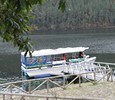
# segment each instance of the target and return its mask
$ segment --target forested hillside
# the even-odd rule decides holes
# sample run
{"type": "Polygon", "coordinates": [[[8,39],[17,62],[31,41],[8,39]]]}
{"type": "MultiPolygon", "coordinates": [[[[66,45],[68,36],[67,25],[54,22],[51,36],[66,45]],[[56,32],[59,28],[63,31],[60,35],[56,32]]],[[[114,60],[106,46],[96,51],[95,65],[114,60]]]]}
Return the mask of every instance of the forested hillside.
{"type": "Polygon", "coordinates": [[[34,19],[31,19],[31,24],[33,29],[46,30],[53,29],[51,30],[60,29],[64,30],[69,29],[86,28],[109,27],[114,27],[115,25],[115,0],[66,0],[66,9],[63,13],[59,10],[58,9],[58,4],[59,0],[45,0],[48,1],[43,3],[42,7],[36,5],[33,10],[33,15],[34,13],[35,17],[34,19]]]}

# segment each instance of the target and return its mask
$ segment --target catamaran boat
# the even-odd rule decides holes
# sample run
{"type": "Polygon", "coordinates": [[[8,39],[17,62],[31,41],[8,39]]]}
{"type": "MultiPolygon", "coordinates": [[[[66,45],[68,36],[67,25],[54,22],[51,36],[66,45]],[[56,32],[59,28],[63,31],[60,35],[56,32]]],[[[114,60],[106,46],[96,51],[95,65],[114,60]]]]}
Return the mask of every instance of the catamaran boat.
{"type": "Polygon", "coordinates": [[[92,70],[94,70],[94,66],[95,67],[93,63],[95,62],[96,58],[97,57],[89,57],[89,56],[84,54],[84,51],[90,48],[86,47],[68,47],[66,48],[48,49],[46,49],[35,51],[32,53],[32,57],[30,57],[29,52],[25,57],[25,52],[21,52],[21,62],[22,78],[25,79],[31,79],[42,78],[55,76],[60,75],[62,75],[66,73],[71,74],[77,74],[86,72],[92,70]]]}

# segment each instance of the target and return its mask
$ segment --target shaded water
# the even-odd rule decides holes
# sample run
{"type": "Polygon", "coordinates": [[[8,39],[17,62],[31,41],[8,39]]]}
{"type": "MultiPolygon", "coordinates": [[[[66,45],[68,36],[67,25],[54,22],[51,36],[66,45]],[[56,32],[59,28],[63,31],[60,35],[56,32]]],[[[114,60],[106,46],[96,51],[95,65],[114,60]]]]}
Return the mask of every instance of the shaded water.
{"type": "MultiPolygon", "coordinates": [[[[84,33],[79,32],[71,31],[73,32],[67,31],[69,32],[54,32],[40,33],[32,35],[29,37],[32,39],[34,46],[35,49],[57,48],[64,47],[72,47],[83,46],[91,48],[85,52],[91,56],[95,56],[97,57],[97,61],[110,62],[115,62],[115,35],[114,31],[110,32],[97,32],[99,33],[93,32],[82,32],[84,33]]],[[[11,79],[9,78],[16,79],[16,80],[21,77],[20,60],[20,54],[17,49],[18,48],[14,48],[12,44],[4,43],[2,43],[2,39],[0,37],[0,78],[4,78],[11,79]]]]}

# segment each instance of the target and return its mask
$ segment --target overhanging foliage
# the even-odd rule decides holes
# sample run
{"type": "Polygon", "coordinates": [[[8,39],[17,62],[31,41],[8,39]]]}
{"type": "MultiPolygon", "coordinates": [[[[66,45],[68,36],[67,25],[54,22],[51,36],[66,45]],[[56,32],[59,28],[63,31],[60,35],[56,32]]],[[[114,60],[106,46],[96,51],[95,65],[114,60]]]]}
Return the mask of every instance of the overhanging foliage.
{"type": "MultiPolygon", "coordinates": [[[[30,30],[29,23],[30,19],[32,16],[30,12],[31,12],[34,5],[38,3],[40,7],[45,1],[46,0],[1,0],[0,3],[0,24],[1,22],[0,29],[0,35],[1,35],[3,39],[4,40],[2,41],[11,42],[15,45],[13,46],[17,46],[19,49],[20,50],[26,51],[26,54],[28,51],[31,55],[32,48],[29,38],[24,36],[26,35],[27,37],[27,34],[28,34],[30,30]]],[[[59,5],[59,9],[62,9],[60,10],[64,11],[66,2],[64,1],[66,0],[60,0],[59,5]]]]}

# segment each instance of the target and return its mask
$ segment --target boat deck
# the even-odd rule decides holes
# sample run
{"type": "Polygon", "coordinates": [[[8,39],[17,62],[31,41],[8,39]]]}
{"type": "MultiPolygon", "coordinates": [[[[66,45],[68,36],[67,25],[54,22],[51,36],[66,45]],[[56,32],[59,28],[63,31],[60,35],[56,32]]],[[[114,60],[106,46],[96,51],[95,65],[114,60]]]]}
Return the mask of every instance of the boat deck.
{"type": "Polygon", "coordinates": [[[30,71],[27,72],[28,76],[32,77],[46,74],[55,75],[62,75],[63,73],[62,74],[62,69],[65,69],[65,66],[61,65],[59,66],[51,67],[47,68],[47,66],[45,69],[45,67],[41,69],[34,70],[30,71]]]}
{"type": "MultiPolygon", "coordinates": [[[[61,66],[57,66],[49,68],[45,68],[40,70],[36,70],[28,71],[27,73],[29,77],[42,78],[52,76],[53,76],[57,75],[55,76],[64,75],[64,73],[73,74],[77,75],[78,74],[86,73],[94,71],[96,71],[93,69],[99,67],[95,65],[94,64],[92,68],[91,65],[89,69],[80,69],[80,70],[73,68],[76,66],[71,66],[71,67],[67,65],[63,66],[65,65],[59,65],[61,66]]],[[[91,73],[92,74],[86,74],[88,75],[84,74],[86,75],[81,77],[86,77],[90,79],[95,79],[93,77],[95,76],[91,73]]],[[[98,80],[103,76],[102,73],[98,73],[96,76],[96,80],[98,80]]]]}

